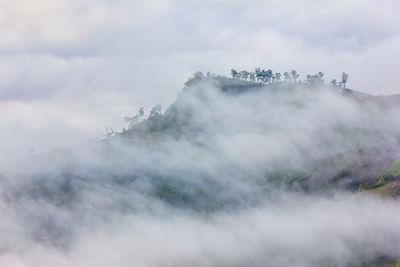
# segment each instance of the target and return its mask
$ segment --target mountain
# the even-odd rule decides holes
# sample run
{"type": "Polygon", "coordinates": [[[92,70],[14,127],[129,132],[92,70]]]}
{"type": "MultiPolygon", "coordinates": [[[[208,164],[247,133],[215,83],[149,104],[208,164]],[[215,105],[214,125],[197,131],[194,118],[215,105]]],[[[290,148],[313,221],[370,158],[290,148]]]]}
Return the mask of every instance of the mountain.
{"type": "Polygon", "coordinates": [[[0,192],[3,221],[0,225],[0,250],[7,254],[35,258],[38,252],[30,247],[38,247],[42,255],[49,255],[62,266],[111,266],[123,262],[132,266],[395,266],[400,257],[400,243],[398,205],[400,190],[400,123],[399,96],[374,96],[348,89],[317,83],[284,82],[265,84],[217,76],[196,75],[189,79],[175,101],[163,112],[157,104],[145,120],[143,109],[127,120],[130,124],[128,129],[77,149],[61,149],[45,154],[33,153],[21,162],[0,171],[0,192]]]}
{"type": "MultiPolygon", "coordinates": [[[[155,114],[117,135],[116,138],[129,139],[138,142],[154,142],[171,138],[175,140],[190,140],[194,142],[213,142],[224,130],[214,126],[210,128],[210,124],[222,125],[232,119],[231,114],[221,118],[220,114],[226,112],[225,107],[218,109],[221,99],[236,99],[262,96],[266,97],[266,103],[276,100],[290,105],[290,113],[308,111],[304,114],[314,116],[313,111],[307,110],[312,105],[319,106],[315,101],[328,101],[332,99],[332,104],[337,105],[343,104],[348,108],[359,109],[351,111],[361,113],[362,117],[350,123],[339,121],[348,119],[345,114],[339,114],[327,113],[334,122],[326,126],[320,131],[332,131],[328,138],[335,137],[335,141],[324,139],[328,136],[318,136],[328,142],[334,142],[328,146],[322,143],[321,148],[329,150],[306,162],[302,162],[303,166],[299,168],[287,168],[286,164],[281,162],[282,168],[264,173],[267,181],[296,190],[305,190],[324,191],[328,189],[339,188],[354,192],[369,191],[382,195],[399,196],[400,163],[399,148],[400,137],[398,133],[385,137],[393,125],[385,125],[385,114],[397,114],[400,101],[400,95],[386,96],[375,96],[348,89],[344,89],[333,86],[320,84],[316,86],[302,83],[291,83],[263,84],[218,76],[210,78],[203,77],[190,79],[176,101],[163,114],[159,113],[155,114]],[[366,127],[364,123],[372,123],[366,127]]],[[[301,153],[310,158],[306,146],[301,153]]],[[[283,122],[288,118],[281,117],[282,123],[286,124],[291,122],[283,122]]],[[[263,112],[270,112],[267,107],[263,112]]],[[[286,134],[296,134],[290,131],[286,134]]],[[[299,128],[297,130],[307,130],[299,128]]],[[[241,127],[232,127],[236,129],[241,127]]]]}

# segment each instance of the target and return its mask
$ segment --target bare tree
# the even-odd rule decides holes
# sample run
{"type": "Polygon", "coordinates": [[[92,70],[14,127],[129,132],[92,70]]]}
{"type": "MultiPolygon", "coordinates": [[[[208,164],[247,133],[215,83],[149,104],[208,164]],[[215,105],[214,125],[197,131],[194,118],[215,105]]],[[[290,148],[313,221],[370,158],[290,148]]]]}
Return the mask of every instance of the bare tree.
{"type": "Polygon", "coordinates": [[[144,114],[144,109],[142,106],[139,110],[138,114],[141,120],[143,118],[144,114]]]}
{"type": "Polygon", "coordinates": [[[343,85],[344,90],[346,88],[346,84],[349,76],[347,73],[343,72],[342,75],[342,81],[341,81],[343,85]]]}

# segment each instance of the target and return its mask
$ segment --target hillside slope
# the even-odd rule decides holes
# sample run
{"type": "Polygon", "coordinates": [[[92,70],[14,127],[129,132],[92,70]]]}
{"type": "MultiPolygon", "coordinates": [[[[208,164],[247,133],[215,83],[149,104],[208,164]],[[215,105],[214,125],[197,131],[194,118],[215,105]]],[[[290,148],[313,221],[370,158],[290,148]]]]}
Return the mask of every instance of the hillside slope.
{"type": "Polygon", "coordinates": [[[2,215],[0,249],[4,254],[34,262],[39,255],[53,266],[119,266],[122,260],[132,266],[256,266],[384,266],[400,260],[400,222],[398,197],[400,190],[400,113],[397,97],[377,97],[322,84],[284,83],[266,85],[217,76],[189,80],[173,104],[164,112],[156,105],[145,120],[143,110],[129,120],[131,124],[129,128],[100,142],[93,142],[77,149],[60,149],[47,154],[33,153],[15,165],[0,170],[0,211],[2,215]]]}
{"type": "MultiPolygon", "coordinates": [[[[328,101],[332,97],[332,104],[337,105],[343,104],[357,109],[348,112],[365,112],[364,117],[352,122],[345,122],[347,114],[338,114],[345,117],[339,117],[330,110],[321,110],[333,120],[330,125],[321,125],[320,146],[317,150],[325,150],[316,157],[310,156],[307,147],[298,148],[310,160],[303,162],[301,167],[288,167],[284,162],[280,162],[281,168],[265,174],[266,178],[276,184],[288,186],[293,189],[311,190],[344,189],[352,191],[359,191],[372,190],[380,192],[376,189],[398,180],[398,172],[389,169],[400,170],[396,163],[400,157],[399,149],[400,135],[396,133],[388,133],[394,125],[385,124],[385,114],[397,114],[400,101],[399,96],[374,96],[362,93],[349,89],[344,89],[326,85],[311,86],[307,84],[289,84],[285,83],[268,85],[218,76],[213,78],[190,79],[176,101],[168,108],[164,114],[158,113],[124,131],[117,136],[119,138],[136,140],[138,142],[156,142],[170,138],[175,140],[188,139],[194,142],[206,141],[211,142],[222,133],[226,134],[224,129],[209,129],[210,124],[227,125],[226,120],[236,119],[229,114],[225,117],[217,113],[227,112],[218,108],[219,104],[227,104],[219,98],[225,99],[229,102],[241,105],[240,101],[230,101],[234,98],[245,100],[247,96],[265,96],[265,104],[276,101],[284,107],[289,105],[286,111],[292,113],[278,118],[284,123],[293,119],[295,113],[302,113],[306,115],[315,116],[311,107],[320,105],[316,101],[328,101]],[[323,134],[329,131],[329,141],[323,134]],[[359,125],[370,123],[374,125],[359,125]]],[[[397,190],[393,190],[384,194],[398,195],[397,190]]],[[[269,110],[265,108],[265,121],[269,120],[268,114],[269,110]]],[[[297,133],[289,131],[285,134],[291,135],[297,133]]],[[[238,129],[241,127],[237,125],[232,128],[238,129]]],[[[297,128],[299,131],[308,129],[297,128]]],[[[355,114],[348,114],[349,118],[355,114]]],[[[309,144],[315,149],[314,144],[309,144]]]]}

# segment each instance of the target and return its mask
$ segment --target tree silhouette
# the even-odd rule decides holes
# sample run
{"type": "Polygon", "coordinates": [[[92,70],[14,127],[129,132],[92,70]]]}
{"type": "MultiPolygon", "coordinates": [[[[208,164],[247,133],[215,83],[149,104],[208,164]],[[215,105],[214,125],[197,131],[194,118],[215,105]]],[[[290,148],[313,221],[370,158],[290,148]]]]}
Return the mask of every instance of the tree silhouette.
{"type": "Polygon", "coordinates": [[[247,80],[249,76],[249,72],[246,70],[242,70],[244,71],[240,71],[240,76],[242,79],[247,80]]]}
{"type": "Polygon", "coordinates": [[[255,82],[256,76],[254,72],[250,72],[249,77],[250,81],[255,82]]]}
{"type": "Polygon", "coordinates": [[[300,75],[296,72],[298,71],[292,69],[290,72],[292,81],[294,82],[292,83],[297,83],[297,79],[300,75]]]}
{"type": "Polygon", "coordinates": [[[268,69],[265,73],[266,84],[267,83],[271,83],[273,79],[274,75],[272,70],[270,69],[268,69]]]}
{"type": "Polygon", "coordinates": [[[346,84],[349,76],[347,73],[343,72],[342,75],[342,81],[341,81],[343,85],[344,90],[346,88],[346,84]]]}
{"type": "MultiPolygon", "coordinates": [[[[301,83],[305,83],[309,85],[320,85],[325,83],[323,79],[324,75],[323,71],[313,75],[307,75],[306,80],[302,81],[298,79],[300,75],[298,74],[296,70],[292,69],[288,72],[280,73],[279,72],[275,73],[270,69],[255,68],[254,72],[249,72],[246,70],[238,71],[234,69],[231,69],[231,74],[234,79],[240,79],[248,81],[261,83],[266,84],[272,84],[279,83],[283,81],[287,83],[295,83],[293,84],[301,83]]],[[[334,79],[329,83],[333,86],[343,87],[345,88],[349,75],[343,72],[342,76],[342,80],[340,82],[334,79]]],[[[201,73],[196,73],[194,79],[198,79],[201,78],[201,73]]]]}
{"type": "Polygon", "coordinates": [[[238,71],[234,70],[236,69],[231,69],[231,72],[232,78],[236,79],[238,76],[238,71]]]}
{"type": "Polygon", "coordinates": [[[263,76],[262,72],[260,68],[256,68],[255,71],[255,75],[256,79],[258,82],[262,81],[262,76],[263,76]]]}
{"type": "Polygon", "coordinates": [[[144,115],[144,109],[142,106],[139,110],[139,114],[138,112],[140,119],[142,119],[144,115]]]}
{"type": "Polygon", "coordinates": [[[324,82],[322,78],[325,75],[321,72],[317,73],[319,74],[312,75],[308,75],[306,76],[307,80],[306,81],[309,85],[313,86],[316,85],[320,85],[324,83],[322,82],[324,82]]]}
{"type": "Polygon", "coordinates": [[[161,115],[161,112],[162,106],[159,104],[155,105],[151,110],[149,116],[149,118],[152,118],[156,116],[161,115]]]}
{"type": "Polygon", "coordinates": [[[290,80],[290,76],[288,72],[284,72],[283,76],[284,74],[284,79],[286,83],[287,81],[287,84],[290,80]]]}
{"type": "Polygon", "coordinates": [[[144,107],[140,108],[138,112],[135,116],[131,117],[125,117],[124,119],[128,124],[128,129],[132,128],[134,125],[138,124],[139,121],[142,120],[142,119],[144,115],[144,107]]]}
{"type": "Polygon", "coordinates": [[[281,73],[277,72],[279,73],[275,73],[275,76],[276,82],[281,82],[281,73]]]}

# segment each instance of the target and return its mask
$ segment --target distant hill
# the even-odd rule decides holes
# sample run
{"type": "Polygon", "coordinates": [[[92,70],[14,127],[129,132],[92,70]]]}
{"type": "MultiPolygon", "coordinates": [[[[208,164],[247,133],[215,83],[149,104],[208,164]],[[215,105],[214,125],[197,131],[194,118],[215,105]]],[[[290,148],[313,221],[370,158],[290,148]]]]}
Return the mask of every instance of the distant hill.
{"type": "MultiPolygon", "coordinates": [[[[206,109],[208,101],[212,102],[207,92],[215,89],[217,94],[225,95],[229,98],[239,98],[256,93],[265,92],[270,96],[279,99],[286,97],[289,102],[297,104],[296,108],[300,110],[311,102],[316,101],[318,97],[312,98],[323,92],[327,93],[329,97],[335,96],[344,101],[351,101],[358,104],[357,108],[366,108],[372,106],[381,111],[394,109],[400,106],[400,95],[386,96],[375,96],[357,91],[324,84],[312,85],[305,83],[285,83],[265,84],[220,76],[208,77],[201,76],[189,79],[175,102],[163,113],[159,112],[123,131],[114,137],[137,142],[148,142],[152,143],[170,139],[181,140],[204,141],[204,134],[207,130],[207,123],[198,119],[199,114],[194,105],[199,105],[199,101],[206,109]],[[302,100],[301,94],[308,96],[302,100]]],[[[283,169],[267,174],[267,179],[275,184],[284,185],[295,190],[325,190],[329,188],[344,188],[351,191],[361,191],[370,190],[379,193],[378,188],[390,187],[390,191],[384,190],[384,194],[399,195],[398,185],[400,166],[397,162],[400,158],[399,149],[384,141],[379,141],[379,145],[371,145],[367,140],[365,144],[333,153],[324,158],[308,162],[308,170],[283,169]]],[[[381,134],[374,129],[372,133],[358,129],[344,128],[337,133],[350,142],[356,142],[357,136],[370,136],[376,143],[376,137],[381,134]]],[[[214,139],[213,134],[207,136],[206,140],[214,139]]],[[[397,135],[395,143],[399,144],[400,137],[397,135]]],[[[212,116],[206,119],[212,121],[212,116]]]]}
{"type": "MultiPolygon", "coordinates": [[[[322,83],[322,73],[310,77],[309,82],[299,82],[295,79],[255,82],[199,73],[189,79],[175,101],[164,111],[159,104],[153,107],[146,118],[144,109],[126,120],[130,125],[120,133],[110,133],[106,139],[74,149],[60,149],[47,154],[32,153],[19,164],[0,173],[0,195],[3,201],[0,208],[6,219],[2,225],[5,237],[1,247],[5,254],[12,250],[25,252],[28,247],[38,244],[49,255],[59,254],[68,257],[81,252],[86,257],[87,247],[93,247],[95,257],[99,251],[106,253],[111,243],[120,242],[122,250],[129,254],[131,260],[144,253],[150,260],[137,265],[145,266],[399,266],[398,201],[389,200],[400,197],[400,96],[375,96],[322,83]],[[171,246],[178,256],[165,257],[171,246]],[[89,237],[90,242],[78,241],[82,236],[89,237]],[[107,244],[98,249],[98,242],[107,244]],[[231,249],[238,252],[234,258],[231,249]],[[225,255],[221,261],[218,253],[225,255]]],[[[121,250],[110,256],[119,260],[121,250]]]]}

